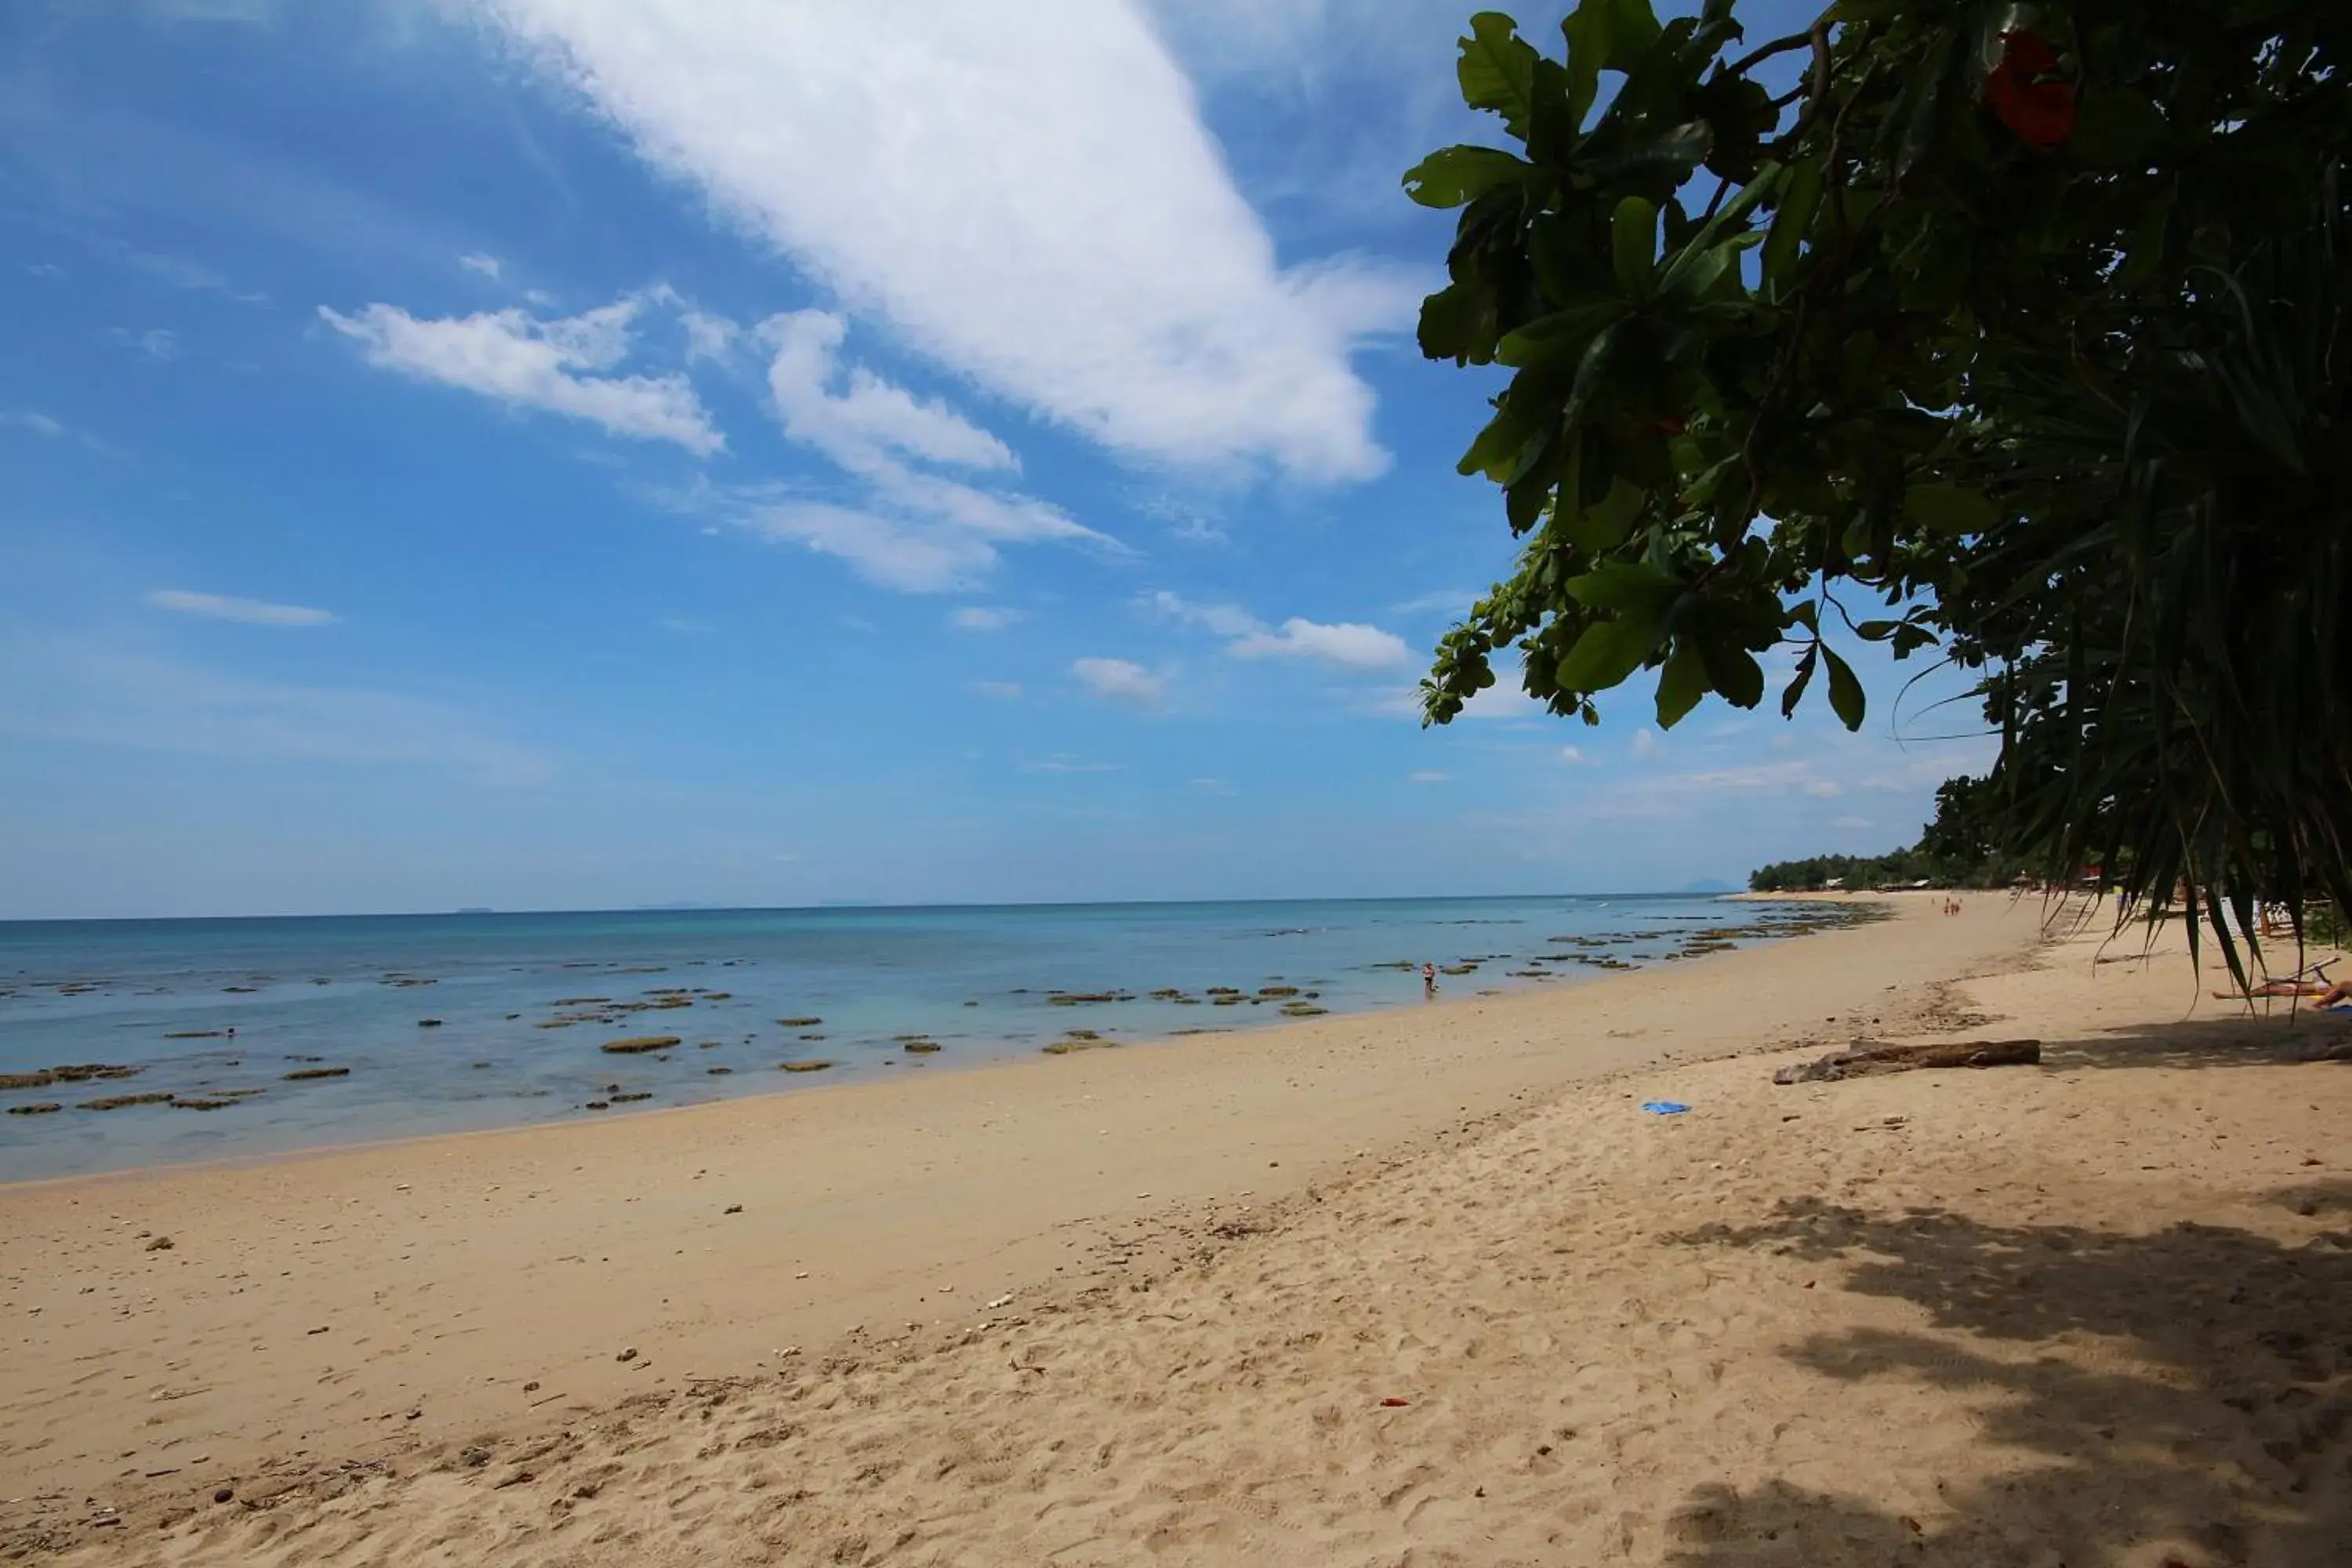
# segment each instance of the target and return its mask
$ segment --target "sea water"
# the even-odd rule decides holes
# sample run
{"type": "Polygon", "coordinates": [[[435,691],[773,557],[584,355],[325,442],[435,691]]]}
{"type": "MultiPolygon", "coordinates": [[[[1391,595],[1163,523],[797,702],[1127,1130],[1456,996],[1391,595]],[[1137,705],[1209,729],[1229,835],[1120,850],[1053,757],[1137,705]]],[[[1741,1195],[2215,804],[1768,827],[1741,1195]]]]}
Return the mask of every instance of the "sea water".
{"type": "Polygon", "coordinates": [[[1680,896],[609,912],[0,923],[0,1076],[95,1066],[137,1071],[0,1088],[0,1182],[570,1118],[922,1072],[1034,1053],[1082,1028],[1112,1044],[1276,1024],[1309,1006],[1338,1013],[1423,1004],[1421,963],[1476,969],[1439,977],[1442,997],[1575,979],[1682,956],[1701,931],[1710,942],[1786,934],[1817,917],[1792,908],[1680,896]],[[647,1034],[680,1038],[660,1053],[610,1055],[603,1045],[647,1034]],[[173,1098],[108,1110],[90,1103],[139,1094],[173,1098]],[[778,1070],[785,1059],[832,1063],[804,1076],[778,1070]],[[1120,999],[1056,1004],[1054,992],[1120,999]],[[907,1051],[908,1036],[937,1043],[937,1052],[907,1051]],[[1213,986],[1246,998],[1219,1005],[1213,986]]]}

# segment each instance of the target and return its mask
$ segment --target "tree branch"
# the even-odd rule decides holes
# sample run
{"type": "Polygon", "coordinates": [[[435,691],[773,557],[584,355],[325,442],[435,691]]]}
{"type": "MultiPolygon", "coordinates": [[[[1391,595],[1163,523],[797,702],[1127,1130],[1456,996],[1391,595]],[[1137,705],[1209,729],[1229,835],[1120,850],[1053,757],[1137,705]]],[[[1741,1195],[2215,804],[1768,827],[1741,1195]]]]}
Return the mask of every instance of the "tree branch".
{"type": "MultiPolygon", "coordinates": [[[[1780,37],[1760,47],[1748,55],[1722,68],[1729,75],[1742,75],[1764,60],[1806,46],[1812,35],[1810,30],[1780,37]]],[[[1824,27],[1830,18],[1825,12],[1814,24],[1815,28],[1824,27]]]]}

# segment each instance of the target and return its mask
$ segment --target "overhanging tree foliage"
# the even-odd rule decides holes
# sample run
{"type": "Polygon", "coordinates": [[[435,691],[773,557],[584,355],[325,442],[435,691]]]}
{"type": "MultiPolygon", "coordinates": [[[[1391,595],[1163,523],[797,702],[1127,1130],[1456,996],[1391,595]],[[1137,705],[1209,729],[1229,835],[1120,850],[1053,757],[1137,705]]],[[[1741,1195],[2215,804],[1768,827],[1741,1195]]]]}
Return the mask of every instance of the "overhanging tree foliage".
{"type": "Polygon", "coordinates": [[[2341,163],[2352,133],[2352,6],[2340,0],[1840,0],[1801,33],[1749,44],[1727,0],[1661,24],[1647,0],[1582,0],[1552,58],[1493,12],[1474,16],[1458,67],[1465,100],[1498,117],[1507,147],[1445,148],[1406,175],[1414,200],[1462,211],[1446,288],[1425,301],[1419,331],[1425,354],[1513,373],[1461,468],[1501,485],[1520,563],[1443,641],[1423,695],[1429,721],[1448,721],[1515,647],[1531,697],[1596,722],[1595,696],[1654,670],[1655,721],[1671,726],[1711,692],[1744,708],[1765,699],[1760,653],[1785,639],[1799,649],[1783,713],[1817,681],[1849,728],[1864,720],[1862,685],[1821,635],[1836,621],[1904,656],[1932,647],[1974,671],[2003,749],[1989,786],[1998,850],[2064,870],[2094,867],[2128,908],[2188,893],[2210,915],[2260,900],[2351,899],[2352,727],[2345,624],[2352,437],[2346,416],[2348,218],[2341,163]]]}

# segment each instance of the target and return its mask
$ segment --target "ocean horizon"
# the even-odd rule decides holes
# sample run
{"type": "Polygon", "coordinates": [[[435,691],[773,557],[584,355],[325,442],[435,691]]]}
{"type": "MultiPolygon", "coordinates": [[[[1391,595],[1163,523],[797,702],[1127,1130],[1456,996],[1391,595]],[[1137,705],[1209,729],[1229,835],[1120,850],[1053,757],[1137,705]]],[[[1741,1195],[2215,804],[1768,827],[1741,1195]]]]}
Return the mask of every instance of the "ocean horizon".
{"type": "Polygon", "coordinates": [[[1423,1002],[1420,964],[1437,964],[1441,997],[1558,984],[1811,929],[1820,912],[1723,901],[1720,894],[1666,893],[1368,900],[1278,900],[192,917],[0,921],[0,1182],[590,1116],[1232,1029],[1423,1002]]]}

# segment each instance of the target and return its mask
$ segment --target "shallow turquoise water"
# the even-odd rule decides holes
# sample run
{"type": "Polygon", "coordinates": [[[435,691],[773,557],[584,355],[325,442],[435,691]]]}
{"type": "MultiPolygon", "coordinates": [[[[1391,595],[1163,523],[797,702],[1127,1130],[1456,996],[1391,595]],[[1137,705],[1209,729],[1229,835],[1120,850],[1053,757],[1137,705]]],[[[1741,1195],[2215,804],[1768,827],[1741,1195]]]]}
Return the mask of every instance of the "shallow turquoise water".
{"type": "Polygon", "coordinates": [[[135,1076],[0,1090],[0,1108],[58,1102],[57,1114],[0,1116],[0,1181],[573,1117],[920,1071],[1033,1053],[1073,1026],[1134,1042],[1189,1029],[1280,1023],[1279,1001],[1210,1005],[1207,987],[1297,986],[1334,1013],[1421,1003],[1418,974],[1386,965],[1482,959],[1478,973],[1442,978],[1446,994],[1538,984],[1507,972],[1559,970],[1565,984],[1598,972],[1565,960],[1570,952],[1640,963],[1664,959],[1693,930],[1724,923],[1767,931],[1784,912],[1703,897],[1616,897],[515,914],[0,924],[0,1074],[94,1062],[140,1068],[135,1076]],[[564,998],[645,1002],[683,987],[692,1005],[623,1015],[586,1003],[569,1009],[614,1020],[542,1029],[564,998]],[[99,1112],[82,1107],[101,1096],[168,1092],[184,1099],[258,1090],[212,1111],[159,1103],[99,1112]],[[665,1057],[604,1055],[603,1042],[652,1032],[683,1037],[665,1057]],[[1050,1004],[1053,990],[1130,993],[1135,999],[1072,1007],[1050,1004]],[[836,1064],[823,1074],[783,1074],[778,1062],[810,1056],[836,1064]],[[349,1067],[348,1077],[290,1082],[283,1075],[312,1067],[349,1067]],[[895,1036],[936,1039],[938,1054],[910,1057],[895,1036]],[[780,1026],[796,1016],[823,1018],[813,1029],[780,1026]],[[1148,995],[1181,988],[1191,1005],[1148,995]]]}

